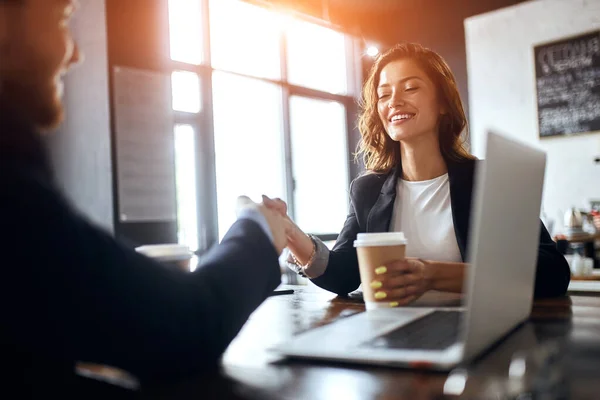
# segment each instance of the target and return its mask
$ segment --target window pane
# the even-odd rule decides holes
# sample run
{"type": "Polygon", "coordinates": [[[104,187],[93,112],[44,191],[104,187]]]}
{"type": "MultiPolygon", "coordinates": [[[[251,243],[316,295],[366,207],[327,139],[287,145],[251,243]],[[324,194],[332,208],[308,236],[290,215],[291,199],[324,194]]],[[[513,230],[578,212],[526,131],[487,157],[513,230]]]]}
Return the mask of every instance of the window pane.
{"type": "Polygon", "coordinates": [[[238,195],[246,195],[259,202],[262,194],[279,197],[285,199],[285,168],[281,113],[281,91],[278,86],[252,79],[221,72],[213,72],[213,89],[217,188],[219,234],[221,239],[235,220],[235,201],[238,195]]]}
{"type": "Polygon", "coordinates": [[[348,212],[348,166],[350,156],[348,152],[345,107],[340,103],[293,96],[290,100],[290,121],[291,125],[293,170],[295,182],[294,202],[295,220],[300,227],[307,232],[316,234],[339,233],[342,227],[348,212]]]}
{"type": "Polygon", "coordinates": [[[169,20],[170,44],[170,55],[173,60],[186,63],[199,65],[202,61],[202,37],[201,0],[168,0],[169,20]]]}
{"type": "Polygon", "coordinates": [[[197,201],[196,180],[195,137],[194,129],[189,125],[175,125],[175,161],[176,183],[177,209],[178,233],[178,243],[189,246],[192,251],[198,250],[197,201]]]}
{"type": "Polygon", "coordinates": [[[194,73],[185,71],[176,71],[172,73],[172,90],[173,110],[177,111],[193,113],[198,113],[200,110],[200,83],[198,75],[194,73]]]}
{"type": "Polygon", "coordinates": [[[347,71],[345,38],[343,34],[321,26],[298,20],[292,22],[286,30],[287,34],[288,70],[288,80],[292,83],[297,85],[338,94],[347,94],[347,71]]]}
{"type": "Polygon", "coordinates": [[[210,0],[211,33],[211,61],[214,68],[255,76],[276,79],[280,78],[281,73],[280,58],[280,19],[279,15],[259,7],[237,0],[210,0]]]}

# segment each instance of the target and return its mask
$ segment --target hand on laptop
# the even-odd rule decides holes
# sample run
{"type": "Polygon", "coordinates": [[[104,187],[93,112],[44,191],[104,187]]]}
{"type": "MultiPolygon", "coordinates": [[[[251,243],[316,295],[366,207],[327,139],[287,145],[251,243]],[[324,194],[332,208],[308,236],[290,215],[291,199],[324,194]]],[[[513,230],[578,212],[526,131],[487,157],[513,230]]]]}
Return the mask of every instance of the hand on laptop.
{"type": "Polygon", "coordinates": [[[378,276],[377,280],[372,282],[371,286],[379,293],[385,293],[385,295],[376,296],[377,301],[385,302],[399,306],[406,305],[414,301],[420,297],[426,292],[431,289],[432,273],[428,267],[429,262],[415,258],[406,258],[405,260],[392,262],[386,265],[386,272],[378,276]]]}

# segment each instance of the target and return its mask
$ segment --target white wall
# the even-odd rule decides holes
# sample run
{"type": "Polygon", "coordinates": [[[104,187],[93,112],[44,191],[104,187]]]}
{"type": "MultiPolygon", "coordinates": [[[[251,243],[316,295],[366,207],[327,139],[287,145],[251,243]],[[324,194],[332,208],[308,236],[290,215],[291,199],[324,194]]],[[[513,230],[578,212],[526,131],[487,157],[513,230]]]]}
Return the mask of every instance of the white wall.
{"type": "Polygon", "coordinates": [[[600,155],[600,131],[572,136],[539,139],[538,135],[535,75],[533,56],[534,45],[600,29],[600,0],[536,0],[466,19],[465,24],[472,147],[473,153],[480,158],[484,156],[484,136],[486,128],[492,128],[542,148],[547,152],[547,168],[542,206],[548,217],[562,224],[562,215],[570,206],[589,207],[590,199],[600,199],[600,165],[594,164],[594,158],[600,155]]]}
{"type": "Polygon", "coordinates": [[[65,79],[64,103],[66,110],[64,122],[58,131],[51,135],[49,143],[57,179],[70,201],[90,219],[97,224],[112,232],[113,228],[113,207],[111,150],[109,107],[107,44],[105,0],[80,0],[80,6],[71,25],[72,33],[84,56],[84,63],[72,69],[65,79]]]}

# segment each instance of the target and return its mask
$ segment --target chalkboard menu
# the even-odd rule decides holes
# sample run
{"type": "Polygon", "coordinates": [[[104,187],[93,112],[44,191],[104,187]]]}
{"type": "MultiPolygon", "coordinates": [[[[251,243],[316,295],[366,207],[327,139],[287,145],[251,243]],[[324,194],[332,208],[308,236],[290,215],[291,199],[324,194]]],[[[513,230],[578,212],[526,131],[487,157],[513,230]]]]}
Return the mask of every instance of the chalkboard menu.
{"type": "Polygon", "coordinates": [[[600,131],[600,31],[598,31],[534,47],[539,127],[539,133],[540,137],[563,135],[595,131],[600,131]]]}

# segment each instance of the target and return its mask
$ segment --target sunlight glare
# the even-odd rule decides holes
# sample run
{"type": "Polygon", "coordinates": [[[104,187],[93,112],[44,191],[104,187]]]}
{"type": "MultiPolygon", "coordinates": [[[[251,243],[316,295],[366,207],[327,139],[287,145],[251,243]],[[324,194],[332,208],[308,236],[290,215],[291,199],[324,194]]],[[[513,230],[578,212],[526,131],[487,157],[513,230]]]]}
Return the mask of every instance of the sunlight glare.
{"type": "Polygon", "coordinates": [[[325,27],[303,21],[296,20],[286,28],[287,38],[288,60],[288,76],[291,83],[337,94],[346,94],[348,89],[345,36],[341,33],[325,27]]]}
{"type": "Polygon", "coordinates": [[[199,65],[202,61],[202,38],[201,17],[202,13],[200,0],[168,0],[169,20],[170,42],[170,56],[172,60],[192,64],[199,65]]]}
{"type": "Polygon", "coordinates": [[[254,76],[275,79],[281,78],[280,55],[280,43],[282,24],[285,19],[278,14],[260,7],[237,0],[211,0],[210,5],[211,35],[211,61],[214,68],[254,76]]]}

